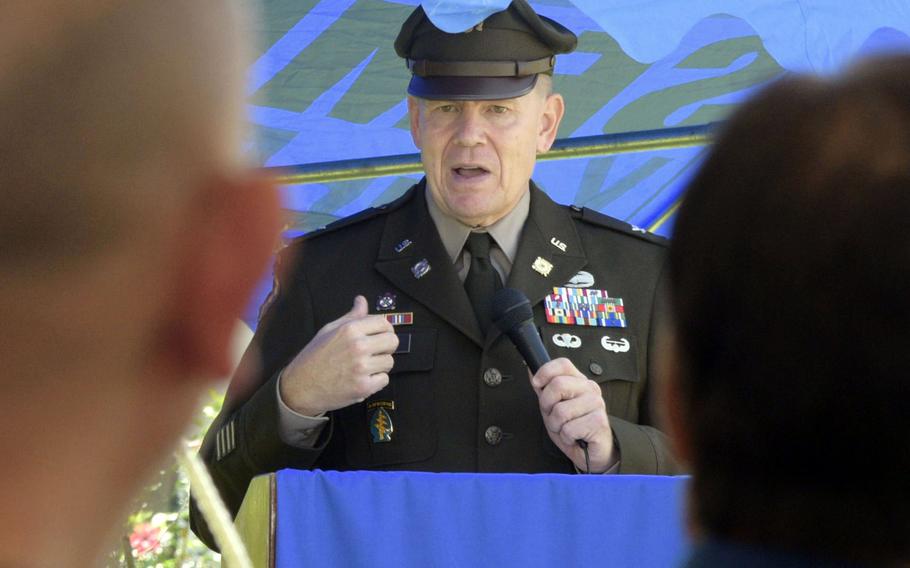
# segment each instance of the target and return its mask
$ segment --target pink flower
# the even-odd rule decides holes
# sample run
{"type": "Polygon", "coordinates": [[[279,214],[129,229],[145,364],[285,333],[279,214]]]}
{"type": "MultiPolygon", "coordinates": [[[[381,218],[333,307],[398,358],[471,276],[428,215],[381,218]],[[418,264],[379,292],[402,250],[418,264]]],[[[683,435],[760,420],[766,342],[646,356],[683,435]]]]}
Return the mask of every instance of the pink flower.
{"type": "Polygon", "coordinates": [[[155,527],[148,523],[139,523],[134,526],[133,532],[129,537],[129,541],[132,548],[139,557],[160,552],[162,548],[161,531],[161,527],[155,527]]]}

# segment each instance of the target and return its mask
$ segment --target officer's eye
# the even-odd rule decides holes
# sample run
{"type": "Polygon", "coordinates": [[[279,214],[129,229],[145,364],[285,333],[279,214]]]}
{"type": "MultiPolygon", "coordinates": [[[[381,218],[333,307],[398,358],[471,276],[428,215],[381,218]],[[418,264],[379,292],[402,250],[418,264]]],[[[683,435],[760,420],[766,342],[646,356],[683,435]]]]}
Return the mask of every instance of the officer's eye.
{"type": "Polygon", "coordinates": [[[436,108],[439,112],[448,113],[455,112],[458,110],[457,109],[456,105],[452,104],[445,104],[437,107],[436,108]]]}
{"type": "Polygon", "coordinates": [[[507,112],[509,110],[508,107],[500,105],[492,105],[489,110],[495,114],[503,114],[507,112]]]}

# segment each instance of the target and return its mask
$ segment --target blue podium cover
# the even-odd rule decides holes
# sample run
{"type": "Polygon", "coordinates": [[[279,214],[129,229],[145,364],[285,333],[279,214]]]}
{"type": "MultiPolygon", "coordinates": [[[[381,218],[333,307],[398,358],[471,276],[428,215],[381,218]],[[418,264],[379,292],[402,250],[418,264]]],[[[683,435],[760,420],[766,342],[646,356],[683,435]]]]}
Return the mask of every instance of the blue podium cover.
{"type": "Polygon", "coordinates": [[[572,566],[667,567],[677,566],[689,549],[684,533],[682,515],[686,477],[535,474],[475,474],[392,472],[346,472],[284,470],[277,472],[276,566],[471,567],[475,566],[516,567],[572,566]]]}

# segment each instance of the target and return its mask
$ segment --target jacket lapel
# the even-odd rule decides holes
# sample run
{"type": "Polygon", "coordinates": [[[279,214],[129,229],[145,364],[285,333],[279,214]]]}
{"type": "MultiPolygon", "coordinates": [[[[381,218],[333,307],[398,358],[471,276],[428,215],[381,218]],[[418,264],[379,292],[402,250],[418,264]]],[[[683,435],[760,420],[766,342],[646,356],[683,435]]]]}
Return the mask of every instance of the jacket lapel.
{"type": "Polygon", "coordinates": [[[407,203],[389,214],[382,236],[375,268],[403,292],[449,323],[479,345],[483,347],[483,336],[469,300],[439,237],[437,230],[427,210],[424,179],[411,190],[414,194],[407,203]],[[419,278],[414,272],[414,267],[423,259],[429,264],[429,270],[419,278]],[[402,248],[402,244],[407,241],[412,243],[402,248]]]}
{"type": "MultiPolygon", "coordinates": [[[[567,209],[556,204],[531,181],[531,198],[529,214],[523,229],[520,243],[506,286],[522,291],[528,298],[532,307],[540,302],[557,287],[569,281],[588,261],[573,220],[567,209]],[[548,264],[552,265],[547,275],[543,274],[548,264]]],[[[487,343],[493,343],[500,333],[497,328],[487,339],[487,343]]]]}

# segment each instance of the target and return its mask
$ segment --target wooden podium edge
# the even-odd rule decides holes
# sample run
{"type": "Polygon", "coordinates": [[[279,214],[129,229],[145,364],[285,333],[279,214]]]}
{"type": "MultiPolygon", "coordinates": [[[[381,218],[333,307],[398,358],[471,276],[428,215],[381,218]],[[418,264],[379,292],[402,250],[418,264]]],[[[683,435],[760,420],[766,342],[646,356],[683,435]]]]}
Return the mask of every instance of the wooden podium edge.
{"type": "Polygon", "coordinates": [[[277,498],[276,477],[274,472],[256,477],[251,481],[239,511],[235,519],[235,525],[246,547],[253,565],[257,568],[274,568],[276,560],[275,547],[275,536],[277,520],[277,498]]]}

